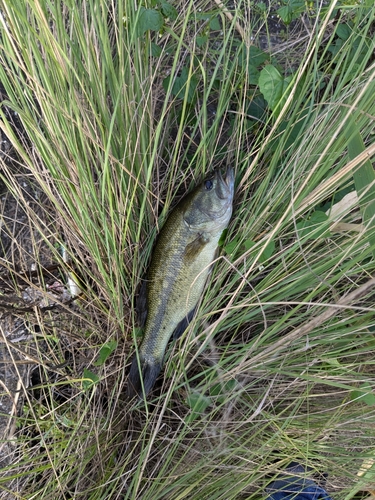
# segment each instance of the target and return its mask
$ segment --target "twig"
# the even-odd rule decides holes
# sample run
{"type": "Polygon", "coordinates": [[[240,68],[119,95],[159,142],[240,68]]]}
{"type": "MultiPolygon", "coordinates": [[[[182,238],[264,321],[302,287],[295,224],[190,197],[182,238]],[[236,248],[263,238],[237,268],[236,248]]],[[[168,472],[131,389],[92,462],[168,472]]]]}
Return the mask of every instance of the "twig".
{"type": "MultiPolygon", "coordinates": [[[[235,29],[237,30],[246,46],[247,46],[251,45],[250,40],[250,38],[246,36],[246,34],[244,30],[238,21],[235,21],[235,29]]],[[[214,0],[215,2],[218,6],[223,12],[230,21],[233,21],[234,18],[230,11],[224,5],[221,0],[214,0]]]]}

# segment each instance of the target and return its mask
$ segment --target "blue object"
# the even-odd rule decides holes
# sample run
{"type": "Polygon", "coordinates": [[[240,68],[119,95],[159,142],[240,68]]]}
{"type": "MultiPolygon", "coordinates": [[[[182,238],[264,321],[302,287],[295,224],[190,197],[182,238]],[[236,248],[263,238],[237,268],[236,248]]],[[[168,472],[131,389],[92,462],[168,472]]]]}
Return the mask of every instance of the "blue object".
{"type": "Polygon", "coordinates": [[[301,476],[292,475],[298,473],[306,473],[306,470],[303,466],[293,463],[286,470],[287,474],[281,475],[267,487],[266,491],[268,495],[266,500],[332,500],[326,491],[314,481],[301,476]]]}

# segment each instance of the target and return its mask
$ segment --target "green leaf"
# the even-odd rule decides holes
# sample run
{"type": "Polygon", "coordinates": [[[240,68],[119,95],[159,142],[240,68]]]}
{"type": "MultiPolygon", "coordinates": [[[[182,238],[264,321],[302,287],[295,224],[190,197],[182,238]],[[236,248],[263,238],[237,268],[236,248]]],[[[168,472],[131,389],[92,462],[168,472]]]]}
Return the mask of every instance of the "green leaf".
{"type": "Polygon", "coordinates": [[[249,239],[248,239],[244,241],[241,246],[241,250],[243,250],[243,254],[244,253],[250,249],[257,244],[253,241],[249,239]]]}
{"type": "Polygon", "coordinates": [[[249,63],[257,67],[261,66],[263,63],[269,60],[269,54],[268,54],[259,48],[253,45],[251,45],[249,49],[249,63]]]}
{"type": "Polygon", "coordinates": [[[237,385],[237,381],[235,379],[231,379],[224,383],[225,384],[220,383],[214,384],[210,389],[210,395],[211,397],[215,397],[219,403],[224,403],[227,399],[228,397],[228,393],[232,393],[235,389],[237,385]]]}
{"type": "Polygon", "coordinates": [[[203,394],[198,392],[193,392],[187,396],[187,403],[191,410],[191,413],[186,416],[185,421],[188,423],[193,421],[200,417],[211,403],[211,399],[203,394]]]}
{"type": "MultiPolygon", "coordinates": [[[[266,246],[260,255],[258,259],[258,263],[263,263],[269,259],[273,254],[275,250],[275,244],[273,240],[266,245],[266,246]]],[[[256,246],[256,242],[249,240],[245,240],[241,248],[243,248],[245,252],[246,251],[256,246]]],[[[254,253],[251,255],[254,259],[258,253],[260,248],[259,247],[255,249],[254,248],[254,253]]]]}
{"type": "Polygon", "coordinates": [[[298,119],[294,118],[293,120],[282,120],[279,125],[277,134],[274,139],[271,143],[270,147],[272,151],[276,151],[279,145],[279,137],[287,138],[286,139],[283,146],[284,151],[291,146],[296,149],[300,143],[304,140],[304,136],[303,132],[305,125],[305,119],[309,117],[310,109],[305,107],[298,115],[298,119]]]}
{"type": "MultiPolygon", "coordinates": [[[[359,197],[360,208],[363,221],[366,227],[366,236],[373,249],[373,254],[375,258],[375,172],[371,161],[368,158],[360,167],[353,172],[353,177],[356,190],[359,197]]],[[[348,147],[348,154],[350,159],[354,159],[363,152],[365,148],[363,140],[357,125],[353,118],[346,116],[346,111],[342,110],[342,116],[348,120],[348,125],[344,130],[345,137],[349,140],[348,147]]]]}
{"type": "Polygon", "coordinates": [[[257,47],[255,46],[251,46],[248,49],[246,46],[242,46],[238,52],[237,59],[239,66],[244,67],[253,68],[258,68],[267,61],[269,60],[269,55],[257,47]]]}
{"type": "Polygon", "coordinates": [[[176,20],[178,16],[178,12],[176,8],[172,5],[166,1],[162,1],[160,4],[162,13],[165,18],[169,18],[172,21],[176,20]]]}
{"type": "Polygon", "coordinates": [[[153,9],[147,9],[143,7],[140,7],[140,13],[138,18],[137,27],[137,36],[139,37],[143,35],[146,31],[150,30],[155,31],[159,31],[162,27],[164,23],[164,19],[162,15],[159,10],[153,9]]]}
{"type": "Polygon", "coordinates": [[[336,29],[336,35],[341,39],[345,41],[349,38],[352,33],[352,29],[346,24],[339,24],[336,29]]]}
{"type": "Polygon", "coordinates": [[[224,251],[229,255],[233,254],[239,244],[239,238],[236,238],[230,242],[224,247],[224,251]]]}
{"type": "Polygon", "coordinates": [[[259,82],[259,88],[264,97],[267,101],[269,106],[273,111],[277,108],[281,109],[286,100],[285,92],[292,79],[292,76],[284,78],[277,69],[277,68],[272,65],[267,65],[260,71],[259,82]]]}
{"type": "Polygon", "coordinates": [[[288,25],[293,19],[292,11],[289,6],[283,6],[276,11],[279,16],[284,23],[288,25]]]}
{"type": "Polygon", "coordinates": [[[114,352],[117,347],[117,342],[115,341],[109,341],[102,346],[99,352],[99,355],[97,360],[94,364],[94,366],[99,366],[103,365],[110,355],[114,352]]]}
{"type": "Polygon", "coordinates": [[[306,5],[306,0],[289,0],[288,2],[292,10],[295,14],[300,14],[303,12],[304,12],[306,5]]]}
{"type": "Polygon", "coordinates": [[[275,243],[272,239],[267,245],[261,254],[259,258],[259,262],[263,263],[266,261],[274,254],[276,246],[275,247],[275,243]]]}
{"type": "Polygon", "coordinates": [[[267,108],[267,104],[264,98],[260,95],[256,95],[251,101],[247,109],[247,114],[250,119],[260,120],[264,120],[265,118],[267,108]]]}
{"type": "Polygon", "coordinates": [[[332,366],[337,368],[341,368],[342,365],[341,364],[337,359],[338,358],[324,358],[325,363],[330,366],[332,366]]]}
{"type": "Polygon", "coordinates": [[[297,228],[299,237],[302,238],[307,237],[311,239],[316,239],[329,236],[329,231],[326,224],[328,217],[324,212],[320,211],[314,211],[309,218],[304,220],[297,223],[297,228]]]}
{"type": "Polygon", "coordinates": [[[142,338],[143,337],[144,329],[139,327],[135,327],[133,331],[134,333],[134,337],[138,339],[142,338]]]}
{"type": "Polygon", "coordinates": [[[344,43],[341,39],[335,39],[335,41],[331,44],[329,45],[328,50],[333,56],[336,56],[338,54],[342,47],[344,43]]]}
{"type": "MultiPolygon", "coordinates": [[[[195,97],[195,93],[198,82],[198,77],[194,74],[189,74],[189,70],[187,67],[183,67],[180,76],[177,76],[174,80],[172,88],[172,94],[178,98],[183,99],[186,94],[186,99],[188,103],[192,103],[195,97]]],[[[163,88],[167,91],[171,77],[170,75],[163,80],[163,88]]]]}
{"type": "Polygon", "coordinates": [[[350,396],[352,400],[358,400],[365,403],[366,405],[370,406],[374,406],[375,404],[375,395],[371,387],[368,383],[363,383],[359,388],[352,391],[351,390],[350,396]]]}
{"type": "Polygon", "coordinates": [[[197,36],[196,39],[196,43],[198,47],[201,47],[206,44],[208,40],[208,36],[204,35],[205,36],[197,36]]]}
{"type": "Polygon", "coordinates": [[[245,240],[242,243],[240,237],[237,237],[226,245],[224,248],[225,252],[233,257],[233,256],[236,258],[243,254],[251,248],[256,244],[255,242],[249,239],[245,240]]]}
{"type": "Polygon", "coordinates": [[[286,5],[282,7],[277,10],[277,14],[278,14],[285,24],[290,24],[291,21],[298,18],[305,10],[306,7],[305,0],[288,0],[286,5]]]}
{"type": "Polygon", "coordinates": [[[210,19],[209,24],[210,29],[216,31],[220,31],[221,29],[220,21],[218,16],[215,16],[210,19]]]}
{"type": "Polygon", "coordinates": [[[228,232],[228,228],[224,229],[220,237],[218,242],[218,246],[221,247],[223,246],[228,232]]]}
{"type": "Polygon", "coordinates": [[[154,57],[160,57],[160,56],[162,53],[162,48],[160,46],[153,42],[151,42],[151,55],[154,57]]]}
{"type": "Polygon", "coordinates": [[[84,371],[83,376],[84,380],[82,382],[82,386],[85,391],[90,389],[96,384],[100,381],[99,376],[89,370],[85,368],[84,371]]]}
{"type": "MultiPolygon", "coordinates": [[[[247,239],[240,243],[241,239],[240,238],[236,238],[233,240],[224,247],[225,252],[233,258],[238,258],[238,257],[257,245],[257,243],[249,239],[247,239]]],[[[275,250],[275,245],[274,241],[270,241],[260,255],[258,261],[259,263],[263,263],[269,259],[273,254],[275,250]]],[[[254,259],[258,253],[260,248],[258,246],[251,255],[254,259]]]]}
{"type": "Polygon", "coordinates": [[[268,9],[266,4],[263,2],[257,2],[256,5],[255,4],[257,10],[263,13],[267,13],[268,9]]]}
{"type": "Polygon", "coordinates": [[[248,67],[248,74],[249,84],[254,86],[258,85],[260,72],[259,71],[256,66],[249,64],[248,67]]]}

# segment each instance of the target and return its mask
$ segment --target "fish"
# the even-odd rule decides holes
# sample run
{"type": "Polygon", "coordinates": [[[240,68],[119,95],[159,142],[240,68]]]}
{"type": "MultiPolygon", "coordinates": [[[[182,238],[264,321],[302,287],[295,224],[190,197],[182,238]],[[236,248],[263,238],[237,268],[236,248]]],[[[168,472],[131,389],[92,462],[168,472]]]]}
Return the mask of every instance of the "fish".
{"type": "Polygon", "coordinates": [[[145,323],[143,341],[133,357],[128,378],[127,394],[129,398],[137,397],[141,399],[145,398],[152,389],[162,369],[165,351],[172,334],[175,340],[180,337],[194,316],[197,304],[203,293],[213,262],[216,258],[220,236],[227,227],[232,216],[234,189],[234,170],[229,166],[223,176],[220,170],[216,170],[198,186],[183,198],[171,212],[162,228],[153,251],[146,281],[145,299],[147,312],[145,323]]]}

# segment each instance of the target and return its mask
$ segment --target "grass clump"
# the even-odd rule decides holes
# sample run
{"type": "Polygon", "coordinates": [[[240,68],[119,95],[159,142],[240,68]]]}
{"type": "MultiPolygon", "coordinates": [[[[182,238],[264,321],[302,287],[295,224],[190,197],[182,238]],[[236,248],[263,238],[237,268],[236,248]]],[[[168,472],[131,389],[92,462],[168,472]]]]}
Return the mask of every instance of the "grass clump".
{"type": "MultiPolygon", "coordinates": [[[[327,489],[339,498],[352,498],[358,490],[371,490],[374,449],[374,235],[373,119],[375,115],[373,45],[374,11],[365,4],[332,2],[329,8],[312,13],[300,58],[286,66],[276,53],[258,48],[259,19],[252,19],[250,2],[240,3],[235,10],[207,2],[133,4],[117,2],[1,2],[1,79],[7,98],[3,103],[1,128],[13,146],[12,162],[2,162],[3,183],[21,206],[34,239],[42,241],[51,262],[57,264],[64,287],[69,276],[77,280],[84,294],[71,304],[60,300],[58,309],[11,312],[35,330],[32,343],[20,346],[8,339],[6,346],[37,365],[31,390],[21,379],[24,406],[17,420],[17,444],[12,461],[4,468],[0,482],[23,498],[157,498],[222,499],[261,498],[271,477],[292,459],[329,473],[327,489]],[[211,168],[228,164],[236,169],[237,188],[233,218],[195,319],[180,342],[169,346],[164,379],[147,406],[132,406],[123,396],[126,367],[139,331],[134,313],[134,299],[148,263],[155,237],[173,204],[211,168]],[[21,127],[14,128],[3,107],[16,112],[21,127]]],[[[17,278],[26,279],[7,252],[2,261],[18,298],[24,291],[17,278]]],[[[28,286],[48,298],[46,269],[38,282],[29,277],[28,286]]],[[[46,267],[34,245],[29,252],[37,268],[46,267]]]]}

